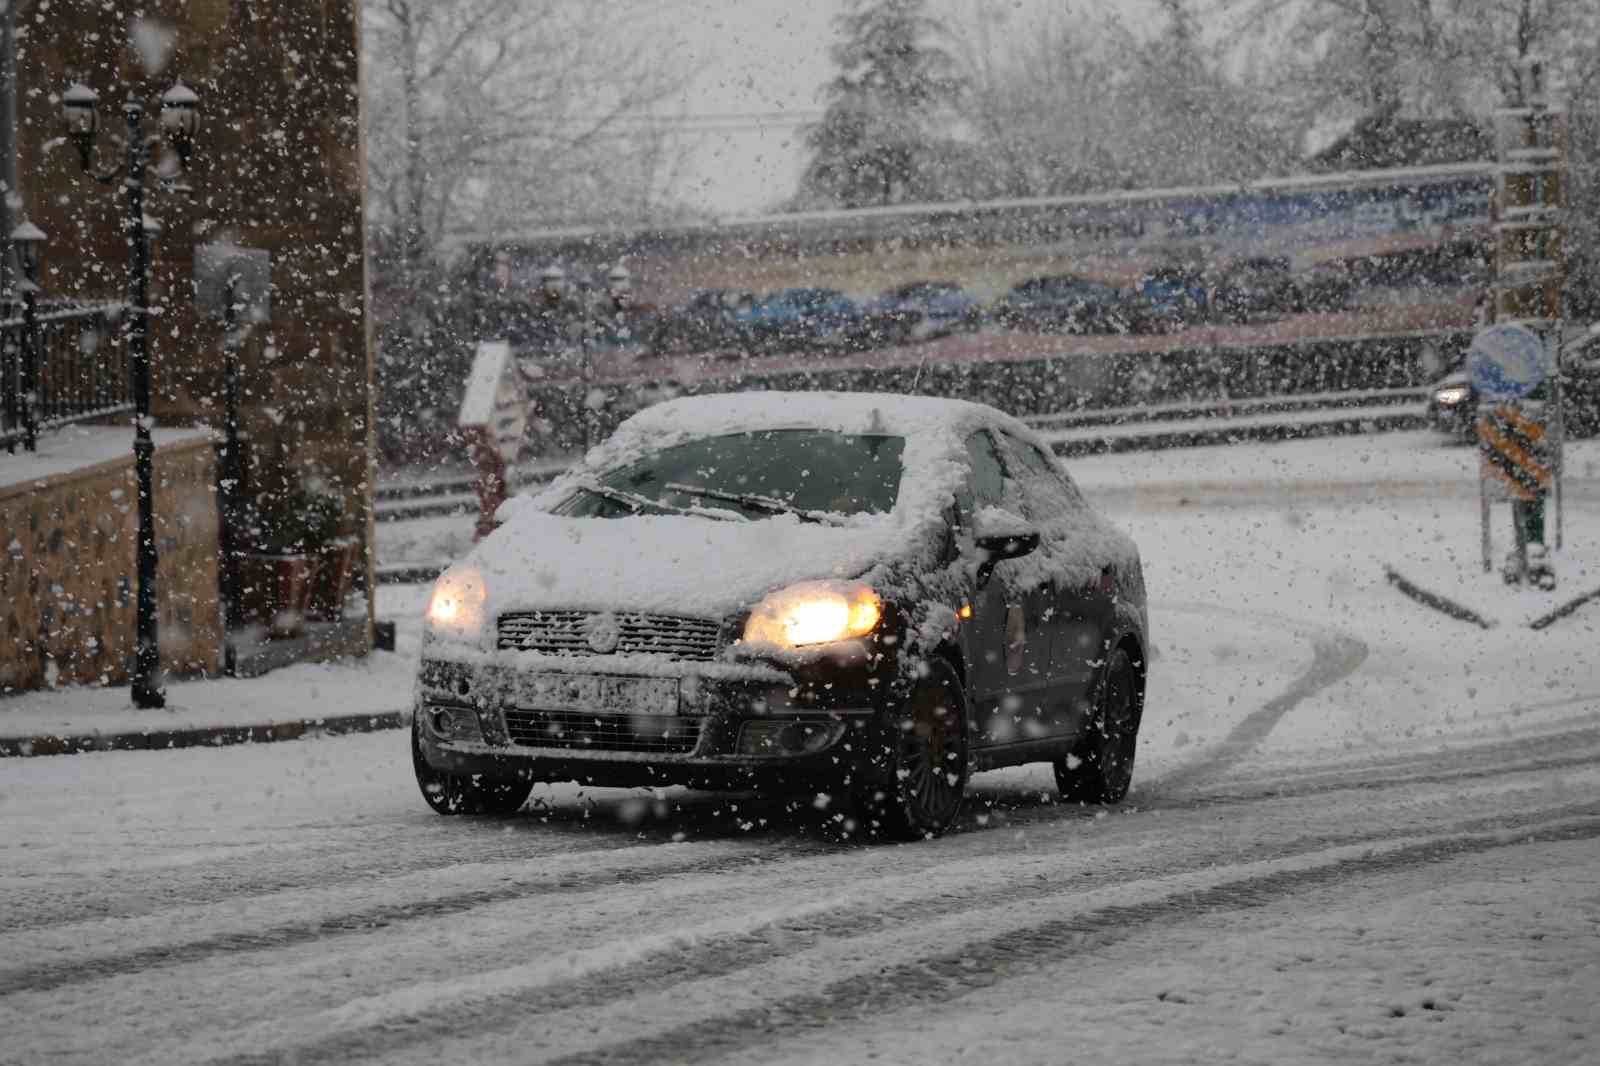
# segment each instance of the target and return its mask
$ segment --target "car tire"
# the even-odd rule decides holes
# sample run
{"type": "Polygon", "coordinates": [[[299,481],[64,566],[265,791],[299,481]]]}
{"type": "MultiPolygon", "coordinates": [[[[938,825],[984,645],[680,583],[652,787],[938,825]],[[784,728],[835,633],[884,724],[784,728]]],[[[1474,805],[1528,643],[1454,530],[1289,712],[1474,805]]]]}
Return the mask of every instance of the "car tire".
{"type": "Polygon", "coordinates": [[[433,810],[442,815],[506,815],[514,813],[525,803],[532,789],[532,781],[516,778],[492,778],[479,775],[457,774],[436,770],[425,759],[415,725],[412,734],[413,765],[417,782],[424,799],[433,810]]]}
{"type": "Polygon", "coordinates": [[[1054,770],[1059,791],[1064,801],[1100,805],[1116,804],[1124,798],[1131,785],[1141,707],[1137,674],[1126,650],[1120,647],[1111,652],[1094,714],[1085,737],[1069,754],[1055,761],[1054,770]]]}
{"type": "Polygon", "coordinates": [[[866,804],[877,832],[892,839],[917,840],[941,835],[959,815],[970,773],[970,752],[967,729],[967,706],[963,686],[953,666],[943,658],[928,659],[926,675],[916,679],[902,704],[891,713],[885,754],[889,780],[884,790],[872,794],[866,804]]]}

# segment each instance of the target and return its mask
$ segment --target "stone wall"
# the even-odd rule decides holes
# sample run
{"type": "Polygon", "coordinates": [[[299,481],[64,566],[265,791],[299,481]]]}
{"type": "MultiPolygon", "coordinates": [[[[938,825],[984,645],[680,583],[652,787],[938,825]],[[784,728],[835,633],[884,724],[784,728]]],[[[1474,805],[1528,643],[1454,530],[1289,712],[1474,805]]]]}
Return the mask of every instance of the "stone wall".
{"type": "MultiPolygon", "coordinates": [[[[0,694],[58,684],[120,684],[128,679],[135,647],[137,498],[131,453],[128,458],[0,488],[0,694]]],[[[218,520],[214,450],[208,437],[197,436],[158,447],[155,457],[155,514],[158,551],[159,635],[164,668],[175,673],[220,673],[224,638],[218,596],[218,520]]]]}

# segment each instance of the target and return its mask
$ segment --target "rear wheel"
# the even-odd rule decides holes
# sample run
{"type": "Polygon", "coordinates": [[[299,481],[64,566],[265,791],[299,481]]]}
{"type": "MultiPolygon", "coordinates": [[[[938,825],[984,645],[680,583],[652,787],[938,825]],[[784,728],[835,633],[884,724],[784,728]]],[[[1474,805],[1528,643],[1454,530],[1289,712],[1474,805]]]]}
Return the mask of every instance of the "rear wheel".
{"type": "Polygon", "coordinates": [[[884,835],[911,840],[936,836],[952,825],[961,807],[970,770],[966,722],[966,701],[959,677],[947,660],[929,659],[927,676],[917,679],[909,695],[891,721],[892,732],[887,753],[891,779],[886,791],[875,794],[869,804],[884,835]]]}
{"type": "Polygon", "coordinates": [[[1062,798],[1071,802],[1094,804],[1116,804],[1124,798],[1131,784],[1136,747],[1140,708],[1137,676],[1127,651],[1119,647],[1111,653],[1098,704],[1085,737],[1071,753],[1054,763],[1055,776],[1062,798]]]}
{"type": "Polygon", "coordinates": [[[437,770],[428,764],[423,754],[415,727],[412,729],[412,750],[415,775],[424,799],[433,810],[442,815],[502,815],[514,813],[525,803],[532,789],[532,782],[516,778],[493,778],[480,775],[455,774],[437,770]]]}

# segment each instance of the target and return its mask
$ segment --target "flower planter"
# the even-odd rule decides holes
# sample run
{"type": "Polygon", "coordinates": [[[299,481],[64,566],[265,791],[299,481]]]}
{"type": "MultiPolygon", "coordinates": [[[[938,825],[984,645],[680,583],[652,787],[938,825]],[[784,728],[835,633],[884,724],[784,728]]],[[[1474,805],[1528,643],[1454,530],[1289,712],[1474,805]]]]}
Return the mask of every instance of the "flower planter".
{"type": "Polygon", "coordinates": [[[241,570],[242,599],[246,618],[266,626],[271,637],[280,639],[298,636],[302,632],[312,589],[313,557],[304,554],[274,555],[249,553],[243,556],[241,570]]]}
{"type": "Polygon", "coordinates": [[[359,544],[356,537],[339,537],[313,554],[314,566],[308,608],[310,617],[319,621],[342,621],[346,599],[349,595],[359,544]]]}

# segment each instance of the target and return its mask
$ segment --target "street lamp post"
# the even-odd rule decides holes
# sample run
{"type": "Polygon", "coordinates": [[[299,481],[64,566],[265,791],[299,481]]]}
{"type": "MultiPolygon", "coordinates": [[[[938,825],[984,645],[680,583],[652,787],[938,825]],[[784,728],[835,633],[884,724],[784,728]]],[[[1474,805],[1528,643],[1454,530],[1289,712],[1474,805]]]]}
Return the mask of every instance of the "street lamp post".
{"type": "Polygon", "coordinates": [[[24,435],[24,452],[34,452],[37,447],[37,377],[40,352],[37,311],[38,277],[41,249],[47,234],[25,219],[11,231],[10,241],[15,251],[21,278],[16,287],[23,297],[23,329],[20,350],[20,366],[15,369],[21,408],[19,413],[24,435]]]}
{"type": "Polygon", "coordinates": [[[164,136],[177,155],[181,166],[187,169],[198,121],[198,95],[180,82],[162,96],[160,120],[162,135],[146,139],[141,129],[144,105],[132,96],[123,105],[126,157],[122,167],[103,173],[92,170],[93,144],[99,125],[97,93],[80,82],[63,93],[62,108],[68,131],[77,146],[82,170],[103,185],[120,179],[127,194],[124,230],[129,248],[128,279],[129,308],[123,318],[135,412],[134,451],[138,514],[137,571],[137,643],[132,688],[133,703],[140,708],[159,708],[165,704],[159,654],[157,600],[157,551],[153,521],[153,446],[150,415],[151,371],[148,343],[150,236],[154,225],[145,218],[145,175],[150,166],[150,148],[164,136]]]}

